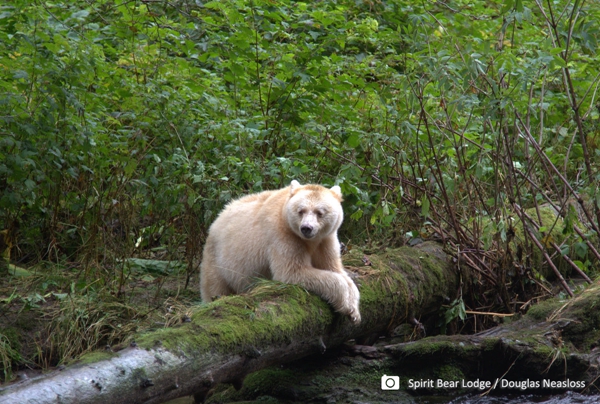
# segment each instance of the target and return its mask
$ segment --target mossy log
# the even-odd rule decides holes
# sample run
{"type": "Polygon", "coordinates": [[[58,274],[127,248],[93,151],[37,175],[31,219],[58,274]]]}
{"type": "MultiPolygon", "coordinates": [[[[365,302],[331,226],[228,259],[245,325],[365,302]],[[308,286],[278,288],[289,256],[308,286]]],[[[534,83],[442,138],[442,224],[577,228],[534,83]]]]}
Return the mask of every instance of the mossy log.
{"type": "Polygon", "coordinates": [[[563,299],[556,297],[535,305],[522,317],[474,335],[435,336],[417,341],[385,346],[385,352],[396,358],[398,373],[417,378],[421,377],[430,378],[444,369],[447,380],[487,380],[493,383],[505,381],[499,385],[501,392],[503,383],[514,390],[526,390],[530,393],[543,391],[574,390],[597,394],[599,387],[600,370],[598,366],[600,362],[600,310],[600,281],[596,282],[574,298],[563,299]],[[415,364],[419,365],[419,375],[414,374],[415,364]]]}
{"type": "Polygon", "coordinates": [[[116,402],[139,403],[159,403],[175,398],[194,394],[200,402],[217,383],[232,383],[240,385],[247,374],[271,365],[288,362],[341,344],[350,339],[365,338],[373,334],[384,333],[402,323],[436,312],[444,301],[455,297],[460,279],[440,246],[434,243],[424,243],[415,248],[390,249],[380,254],[368,256],[357,250],[344,257],[346,268],[354,274],[361,293],[360,308],[363,322],[354,326],[348,319],[337,314],[320,298],[297,286],[262,281],[250,294],[225,297],[209,304],[200,304],[189,322],[179,327],[162,329],[137,336],[135,345],[117,352],[102,352],[85,356],[77,364],[0,389],[0,403],[99,403],[116,402]]]}
{"type": "MultiPolygon", "coordinates": [[[[598,366],[600,358],[600,311],[594,309],[600,304],[600,281],[571,299],[553,298],[533,306],[525,316],[503,317],[506,322],[496,327],[474,335],[433,336],[410,342],[396,343],[405,340],[406,334],[379,340],[370,347],[345,344],[340,348],[330,350],[324,355],[315,355],[281,366],[275,366],[253,373],[246,378],[243,388],[237,391],[223,386],[207,401],[213,403],[262,402],[269,403],[322,402],[416,403],[424,401],[413,396],[422,395],[441,395],[445,398],[425,400],[447,402],[447,397],[462,394],[481,394],[502,395],[518,393],[535,394],[562,394],[567,390],[594,395],[590,397],[567,392],[573,402],[598,402],[600,372],[598,366]],[[379,389],[383,374],[400,376],[400,391],[379,389]]],[[[398,327],[407,331],[411,327],[398,327]]]]}

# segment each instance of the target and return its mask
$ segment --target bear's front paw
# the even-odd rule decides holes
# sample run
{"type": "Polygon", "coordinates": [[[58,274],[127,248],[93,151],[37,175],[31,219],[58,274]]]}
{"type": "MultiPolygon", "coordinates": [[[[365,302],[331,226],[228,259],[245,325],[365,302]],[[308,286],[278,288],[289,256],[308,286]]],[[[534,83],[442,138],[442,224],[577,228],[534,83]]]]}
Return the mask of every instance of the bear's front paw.
{"type": "Polygon", "coordinates": [[[358,306],[354,306],[349,304],[345,304],[345,305],[338,310],[337,310],[339,313],[348,317],[352,323],[356,324],[360,324],[361,318],[358,308],[358,306]]]}
{"type": "Polygon", "coordinates": [[[361,320],[361,318],[358,308],[352,312],[349,317],[352,323],[356,324],[360,324],[361,320]]]}
{"type": "Polygon", "coordinates": [[[328,275],[334,277],[336,286],[329,289],[330,294],[328,299],[336,311],[343,315],[348,316],[351,321],[356,324],[360,323],[361,319],[359,308],[359,300],[360,296],[357,288],[353,281],[345,274],[335,273],[329,273],[328,275]]]}
{"type": "Polygon", "coordinates": [[[356,292],[356,293],[353,300],[351,300],[352,310],[351,314],[350,315],[350,319],[353,323],[358,324],[361,322],[361,316],[359,310],[359,296],[358,291],[354,285],[356,292]]]}
{"type": "Polygon", "coordinates": [[[356,287],[353,283],[348,289],[348,294],[347,299],[345,303],[345,311],[352,323],[359,324],[361,321],[361,316],[359,310],[359,294],[356,287]]]}
{"type": "Polygon", "coordinates": [[[360,323],[361,319],[359,308],[360,294],[358,289],[356,285],[352,279],[348,276],[346,280],[348,285],[347,292],[347,301],[350,308],[350,312],[349,316],[351,321],[356,324],[360,323]]]}

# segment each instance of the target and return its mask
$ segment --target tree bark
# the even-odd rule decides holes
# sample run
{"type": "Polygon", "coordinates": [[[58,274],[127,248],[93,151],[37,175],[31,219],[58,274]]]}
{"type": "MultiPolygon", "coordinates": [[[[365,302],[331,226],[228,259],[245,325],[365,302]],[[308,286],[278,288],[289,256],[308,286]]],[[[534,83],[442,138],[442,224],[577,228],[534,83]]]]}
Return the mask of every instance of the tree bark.
{"type": "Polygon", "coordinates": [[[600,312],[597,308],[600,303],[600,281],[596,282],[573,299],[553,298],[533,306],[525,316],[474,335],[435,336],[417,341],[386,346],[384,351],[395,358],[400,369],[413,370],[417,364],[424,374],[432,375],[438,373],[434,367],[441,368],[450,366],[455,370],[450,373],[467,380],[483,379],[497,385],[496,391],[502,391],[503,385],[513,390],[525,390],[529,393],[563,390],[573,390],[597,394],[600,375],[600,350],[597,345],[600,340],[600,312]]]}
{"type": "Polygon", "coordinates": [[[600,303],[600,284],[596,284],[573,299],[552,298],[532,307],[526,316],[510,321],[510,317],[504,317],[508,322],[475,335],[433,336],[410,342],[394,343],[406,340],[414,331],[414,327],[400,326],[393,337],[380,339],[372,346],[345,344],[322,355],[313,355],[294,362],[261,370],[248,376],[241,390],[221,387],[207,402],[214,403],[267,402],[291,403],[300,402],[415,402],[414,395],[437,395],[448,396],[482,394],[500,395],[513,394],[563,394],[567,389],[585,394],[592,393],[593,397],[567,393],[573,402],[598,402],[600,350],[596,347],[600,336],[600,316],[594,308],[600,303]],[[378,379],[385,375],[399,376],[400,391],[380,390],[378,379]]]}
{"type": "Polygon", "coordinates": [[[190,322],[178,327],[158,330],[138,336],[134,345],[116,353],[102,352],[84,356],[80,363],[0,389],[0,403],[105,403],[109,402],[158,403],[193,394],[200,402],[217,383],[233,383],[240,386],[247,374],[271,365],[283,363],[326,350],[353,338],[359,340],[370,335],[385,333],[402,323],[435,313],[443,302],[455,297],[460,279],[440,246],[434,243],[424,243],[415,248],[390,249],[381,254],[368,256],[357,250],[344,257],[345,266],[354,276],[361,293],[362,324],[353,325],[348,319],[337,314],[321,299],[297,286],[262,280],[250,294],[225,297],[209,304],[199,305],[190,322]]]}

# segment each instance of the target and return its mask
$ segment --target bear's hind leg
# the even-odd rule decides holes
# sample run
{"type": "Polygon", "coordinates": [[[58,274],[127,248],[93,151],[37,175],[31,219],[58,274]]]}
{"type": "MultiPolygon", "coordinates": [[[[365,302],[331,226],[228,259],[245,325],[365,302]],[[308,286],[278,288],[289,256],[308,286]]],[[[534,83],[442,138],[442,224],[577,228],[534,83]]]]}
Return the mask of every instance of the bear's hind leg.
{"type": "Polygon", "coordinates": [[[234,290],[230,288],[225,280],[217,272],[213,271],[207,267],[203,266],[201,270],[201,295],[202,301],[207,302],[213,301],[216,297],[234,294],[234,290]]]}
{"type": "Polygon", "coordinates": [[[214,257],[213,246],[209,239],[206,244],[200,269],[200,288],[202,301],[207,302],[212,301],[215,297],[233,294],[234,292],[220,273],[216,265],[214,257]]]}

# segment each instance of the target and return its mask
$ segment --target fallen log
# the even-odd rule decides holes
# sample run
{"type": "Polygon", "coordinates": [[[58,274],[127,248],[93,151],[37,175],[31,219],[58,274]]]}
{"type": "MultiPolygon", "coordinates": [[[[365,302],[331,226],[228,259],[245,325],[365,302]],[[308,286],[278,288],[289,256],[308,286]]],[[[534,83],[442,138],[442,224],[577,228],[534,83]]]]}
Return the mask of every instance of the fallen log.
{"type": "MultiPolygon", "coordinates": [[[[562,395],[554,402],[567,402],[566,396],[573,402],[598,402],[600,389],[600,347],[600,312],[594,309],[600,302],[600,281],[571,298],[555,297],[534,305],[526,315],[476,312],[466,311],[479,316],[493,316],[503,319],[503,324],[473,335],[440,335],[409,342],[404,342],[413,329],[405,325],[397,328],[395,337],[379,339],[373,346],[351,345],[347,343],[322,355],[313,355],[294,362],[261,370],[248,376],[242,389],[236,390],[223,386],[207,401],[211,403],[267,402],[414,402],[414,395],[441,395],[439,402],[448,401],[447,397],[462,394],[490,395],[525,394],[562,395]],[[379,386],[385,374],[387,378],[398,376],[399,390],[382,390],[379,386]]],[[[485,402],[507,401],[490,399],[485,402]]],[[[478,401],[474,397],[466,401],[478,401]]]]}
{"type": "MultiPolygon", "coordinates": [[[[389,345],[382,350],[394,358],[399,373],[413,378],[417,363],[421,377],[440,374],[439,369],[444,369],[448,381],[483,380],[490,382],[485,391],[493,392],[525,391],[529,393],[554,392],[564,390],[572,390],[598,395],[600,374],[600,350],[598,346],[600,339],[600,312],[596,309],[600,303],[600,281],[596,282],[573,298],[556,297],[535,305],[523,317],[473,335],[436,336],[412,342],[389,345]]],[[[428,393],[440,392],[434,386],[420,391],[428,393]]]]}
{"type": "Polygon", "coordinates": [[[217,383],[232,383],[240,387],[246,374],[273,365],[287,362],[337,346],[350,339],[359,339],[389,331],[398,325],[436,312],[442,303],[455,297],[459,282],[458,275],[439,245],[434,243],[424,243],[415,248],[391,249],[381,254],[368,256],[357,250],[344,257],[345,265],[354,276],[361,293],[362,323],[354,326],[348,319],[337,314],[321,299],[297,286],[263,281],[249,294],[225,297],[209,304],[200,304],[189,322],[178,327],[162,329],[137,336],[135,345],[117,352],[98,352],[84,356],[79,363],[0,389],[0,403],[104,403],[108,402],[157,403],[193,394],[201,402],[217,383]]]}

